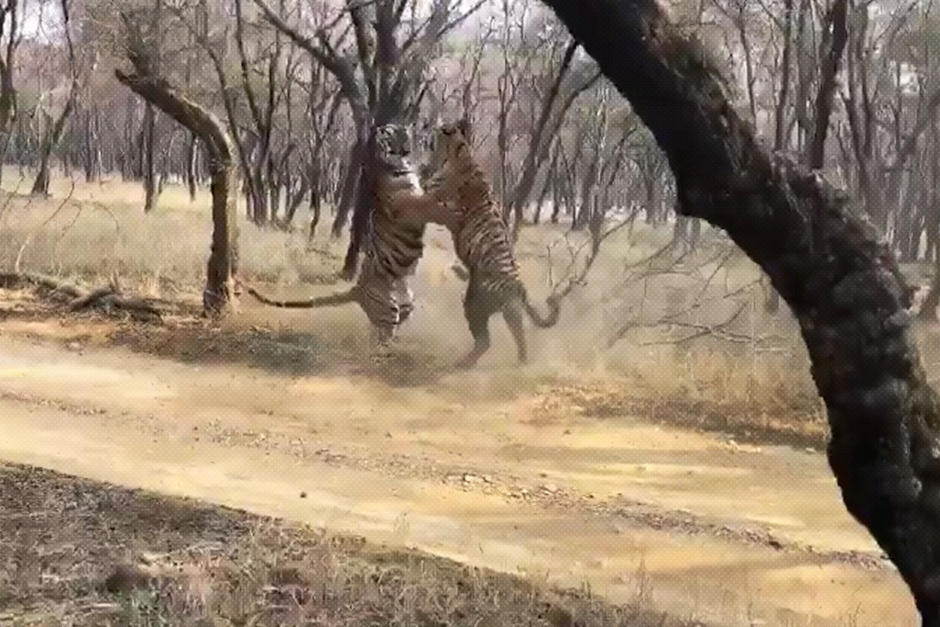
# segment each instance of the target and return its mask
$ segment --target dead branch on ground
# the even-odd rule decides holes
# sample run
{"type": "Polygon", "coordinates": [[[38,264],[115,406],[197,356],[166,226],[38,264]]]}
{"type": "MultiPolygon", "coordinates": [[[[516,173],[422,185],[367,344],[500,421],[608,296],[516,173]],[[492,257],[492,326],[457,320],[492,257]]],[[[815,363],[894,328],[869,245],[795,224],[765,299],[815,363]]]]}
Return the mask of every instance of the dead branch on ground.
{"type": "Polygon", "coordinates": [[[10,289],[22,287],[28,285],[46,292],[51,298],[64,302],[64,311],[77,312],[93,309],[107,313],[118,311],[125,312],[136,318],[151,320],[155,319],[162,320],[163,316],[178,309],[177,305],[169,301],[124,294],[116,278],[111,280],[111,285],[90,289],[45,274],[16,271],[0,273],[0,287],[10,289]]]}

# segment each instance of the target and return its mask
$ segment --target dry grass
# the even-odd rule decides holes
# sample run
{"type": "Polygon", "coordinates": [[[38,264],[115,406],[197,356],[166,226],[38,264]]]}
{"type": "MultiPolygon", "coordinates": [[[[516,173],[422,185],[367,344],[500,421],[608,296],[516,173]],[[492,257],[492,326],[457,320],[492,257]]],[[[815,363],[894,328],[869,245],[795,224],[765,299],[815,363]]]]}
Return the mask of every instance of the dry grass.
{"type": "MultiPolygon", "coordinates": [[[[66,180],[56,179],[50,199],[32,198],[22,194],[29,185],[9,169],[4,176],[4,193],[0,199],[0,267],[11,269],[24,242],[29,242],[22,254],[22,268],[94,282],[105,281],[115,274],[148,296],[169,296],[197,290],[203,282],[211,232],[207,195],[203,190],[192,203],[181,186],[168,186],[152,216],[142,214],[142,192],[139,184],[111,180],[105,184],[76,183],[75,188],[66,180]]],[[[317,241],[318,252],[305,252],[305,236],[300,232],[288,234],[275,230],[260,230],[241,214],[240,267],[246,275],[265,281],[297,281],[318,282],[331,279],[338,267],[342,251],[341,242],[317,241]]]]}
{"type": "Polygon", "coordinates": [[[381,549],[358,539],[331,537],[323,532],[231,510],[119,488],[28,467],[0,465],[0,601],[0,623],[12,626],[65,625],[96,627],[169,625],[190,626],[254,625],[391,626],[629,626],[645,627],[699,624],[652,613],[647,580],[638,572],[636,600],[628,607],[609,606],[586,591],[552,591],[543,585],[417,553],[381,549]]]}
{"type": "MultiPolygon", "coordinates": [[[[754,284],[759,275],[751,263],[710,232],[693,255],[655,255],[671,238],[670,227],[655,229],[641,224],[617,232],[606,243],[587,281],[564,302],[562,320],[554,330],[529,333],[535,363],[502,379],[505,389],[470,389],[474,394],[510,394],[548,384],[556,388],[585,383],[611,391],[632,402],[690,407],[686,414],[734,414],[728,425],[755,425],[755,434],[800,432],[817,445],[825,439],[825,428],[808,369],[808,360],[793,321],[787,315],[769,316],[762,311],[763,292],[754,284]],[[672,326],[657,324],[678,313],[672,326]],[[703,337],[682,341],[698,331],[703,337]],[[719,325],[736,314],[732,325],[719,325]],[[703,413],[704,405],[718,409],[703,413]]],[[[168,185],[154,214],[143,216],[141,185],[114,179],[104,184],[71,183],[59,177],[54,183],[50,200],[11,196],[0,199],[0,269],[10,269],[25,241],[22,268],[98,284],[116,275],[145,296],[199,299],[211,227],[205,190],[192,204],[182,187],[168,185]]],[[[439,367],[467,348],[471,340],[462,319],[461,298],[465,286],[448,271],[453,258],[449,238],[435,227],[414,284],[419,308],[404,334],[405,349],[419,352],[422,361],[439,367]]],[[[241,217],[240,268],[241,275],[288,295],[309,294],[310,284],[334,282],[345,243],[328,239],[326,223],[312,253],[306,251],[304,234],[259,229],[241,217]]],[[[528,285],[536,302],[549,292],[551,282],[562,280],[575,252],[578,264],[584,259],[584,234],[569,235],[563,227],[525,228],[516,250],[528,285]]],[[[243,324],[268,327],[277,337],[300,333],[353,350],[362,347],[367,324],[347,309],[294,315],[271,309],[244,315],[243,324]]],[[[515,365],[514,348],[500,319],[493,318],[494,349],[481,364],[515,365]]],[[[4,187],[8,192],[29,187],[14,170],[5,172],[4,187]]],[[[713,421],[702,419],[699,426],[716,427],[713,421]]],[[[625,399],[611,406],[629,406],[625,399]]]]}

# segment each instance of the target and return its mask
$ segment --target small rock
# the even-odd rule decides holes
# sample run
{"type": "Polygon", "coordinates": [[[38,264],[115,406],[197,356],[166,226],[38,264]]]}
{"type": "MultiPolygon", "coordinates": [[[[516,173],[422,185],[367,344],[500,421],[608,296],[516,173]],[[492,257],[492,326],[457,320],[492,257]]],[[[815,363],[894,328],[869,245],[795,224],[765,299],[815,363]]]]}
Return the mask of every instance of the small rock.
{"type": "Polygon", "coordinates": [[[558,491],[558,487],[554,484],[549,483],[543,486],[542,485],[542,490],[551,494],[553,494],[557,492],[558,491]]]}
{"type": "Polygon", "coordinates": [[[305,491],[301,491],[303,492],[300,492],[300,498],[303,499],[307,498],[307,494],[305,491]]]}

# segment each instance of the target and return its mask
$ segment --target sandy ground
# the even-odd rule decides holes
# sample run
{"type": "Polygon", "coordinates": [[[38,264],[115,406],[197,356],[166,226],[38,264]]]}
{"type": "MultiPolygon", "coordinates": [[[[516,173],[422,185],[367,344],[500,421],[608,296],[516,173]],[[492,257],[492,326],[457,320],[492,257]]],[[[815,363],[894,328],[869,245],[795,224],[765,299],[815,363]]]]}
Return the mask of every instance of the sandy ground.
{"type": "Polygon", "coordinates": [[[56,322],[0,321],[0,458],[123,485],[190,497],[359,535],[376,542],[416,548],[471,564],[540,577],[560,586],[587,586],[618,604],[636,598],[638,586],[650,590],[655,604],[671,613],[731,625],[916,625],[916,615],[906,587],[866,533],[847,515],[822,453],[781,447],[747,446],[716,436],[645,423],[628,415],[589,420],[553,401],[550,390],[499,394],[510,369],[484,368],[470,375],[449,374],[421,385],[394,385],[368,375],[327,371],[302,376],[234,363],[186,363],[94,343],[87,328],[76,341],[56,322]]]}

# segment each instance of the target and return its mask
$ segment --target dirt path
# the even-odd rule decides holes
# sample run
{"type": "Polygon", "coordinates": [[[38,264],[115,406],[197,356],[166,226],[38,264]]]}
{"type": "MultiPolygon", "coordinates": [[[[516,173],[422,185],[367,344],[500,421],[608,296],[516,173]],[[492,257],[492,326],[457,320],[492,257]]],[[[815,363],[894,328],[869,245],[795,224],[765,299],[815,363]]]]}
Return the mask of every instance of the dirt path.
{"type": "Polygon", "coordinates": [[[95,479],[193,497],[366,536],[375,541],[411,546],[467,562],[510,572],[523,571],[561,585],[579,586],[585,582],[615,602],[628,602],[648,593],[663,610],[733,625],[917,625],[907,590],[866,534],[845,513],[823,455],[780,448],[743,447],[715,437],[649,425],[624,417],[601,421],[566,417],[563,410],[546,413],[544,397],[494,393],[506,373],[479,371],[468,378],[448,377],[427,387],[394,388],[363,377],[288,377],[236,366],[196,366],[105,348],[74,350],[22,338],[11,323],[0,326],[0,459],[42,466],[95,479]]]}

